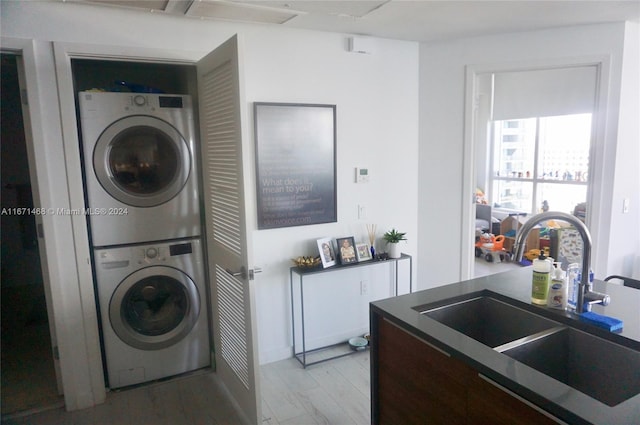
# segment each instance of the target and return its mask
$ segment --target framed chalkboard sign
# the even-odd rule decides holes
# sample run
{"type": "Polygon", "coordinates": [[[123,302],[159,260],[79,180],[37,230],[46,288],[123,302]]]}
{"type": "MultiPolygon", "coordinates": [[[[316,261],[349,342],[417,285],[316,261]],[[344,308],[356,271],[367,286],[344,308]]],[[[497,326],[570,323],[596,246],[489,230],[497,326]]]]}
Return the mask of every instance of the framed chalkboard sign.
{"type": "Polygon", "coordinates": [[[297,226],[333,222],[337,222],[336,187],[336,105],[273,103],[255,102],[254,107],[254,125],[256,153],[256,181],[258,228],[263,229],[297,226]]]}

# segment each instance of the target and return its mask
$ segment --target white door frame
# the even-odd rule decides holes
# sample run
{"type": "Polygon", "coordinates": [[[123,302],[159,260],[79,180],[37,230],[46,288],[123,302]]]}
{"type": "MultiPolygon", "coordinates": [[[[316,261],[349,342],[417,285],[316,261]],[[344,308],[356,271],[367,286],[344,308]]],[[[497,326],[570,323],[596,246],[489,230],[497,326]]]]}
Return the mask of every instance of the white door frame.
{"type": "Polygon", "coordinates": [[[29,110],[25,123],[29,123],[30,136],[27,140],[34,206],[43,208],[47,213],[36,217],[42,234],[39,238],[39,250],[41,257],[43,279],[47,295],[47,307],[52,335],[53,349],[60,354],[59,380],[67,408],[73,410],[94,402],[82,380],[86,374],[85,340],[77,341],[77,336],[82,335],[85,321],[78,321],[78,309],[81,303],[68,288],[74,288],[79,286],[78,266],[74,255],[70,255],[75,249],[71,218],[68,214],[58,213],[58,209],[70,208],[66,174],[67,167],[61,143],[61,133],[53,58],[49,43],[23,39],[3,37],[1,41],[3,50],[14,51],[22,57],[29,110]]]}
{"type": "MultiPolygon", "coordinates": [[[[2,54],[15,54],[18,59],[17,63],[19,84],[23,120],[25,145],[27,153],[28,168],[31,185],[31,193],[34,207],[41,211],[44,206],[40,192],[42,173],[36,172],[41,169],[35,165],[43,160],[35,146],[41,142],[40,138],[34,139],[34,131],[32,123],[32,105],[39,105],[39,99],[39,92],[30,89],[34,86],[33,76],[29,74],[29,81],[27,81],[26,69],[27,65],[31,70],[34,60],[33,43],[20,40],[2,39],[2,54]]],[[[42,277],[48,321],[54,369],[58,394],[63,394],[62,378],[58,356],[55,354],[58,348],[54,318],[51,286],[47,256],[47,251],[43,219],[45,214],[33,214],[38,236],[37,244],[40,261],[40,273],[42,277]]],[[[37,114],[41,111],[35,110],[33,114],[37,114]]]]}
{"type": "MultiPolygon", "coordinates": [[[[65,252],[74,252],[77,269],[76,286],[67,286],[60,296],[72,297],[74,314],[72,327],[75,331],[65,336],[64,340],[69,346],[69,352],[61,353],[61,358],[66,357],[73,360],[62,364],[63,378],[66,373],[73,376],[78,384],[71,389],[65,388],[65,401],[67,410],[76,410],[105,402],[106,395],[101,354],[90,257],[91,257],[86,221],[84,215],[70,215],[71,227],[69,234],[73,236],[73,249],[69,249],[65,252]],[[78,364],[85,366],[76,371],[78,364]],[[71,394],[67,403],[67,391],[71,394]]],[[[163,50],[155,49],[108,46],[79,43],[53,42],[53,52],[60,110],[62,141],[64,148],[66,175],[65,188],[68,184],[68,208],[73,209],[85,209],[83,190],[79,143],[75,108],[71,60],[77,58],[108,60],[187,64],[192,65],[205,54],[200,52],[163,50]]]]}
{"type": "Polygon", "coordinates": [[[615,156],[615,143],[606,143],[607,130],[611,57],[607,54],[581,57],[537,60],[477,65],[467,65],[465,72],[465,100],[462,207],[462,227],[460,275],[461,280],[473,278],[474,254],[473,239],[475,218],[473,214],[475,209],[473,203],[476,185],[476,143],[475,138],[477,99],[477,80],[480,75],[489,73],[583,66],[596,66],[598,70],[598,79],[596,91],[596,102],[592,133],[595,139],[591,144],[590,157],[589,190],[586,198],[589,210],[587,221],[593,241],[592,263],[596,269],[601,265],[605,270],[609,241],[606,235],[607,229],[605,223],[610,222],[611,210],[604,207],[611,204],[612,191],[607,189],[611,184],[612,173],[615,156]]]}

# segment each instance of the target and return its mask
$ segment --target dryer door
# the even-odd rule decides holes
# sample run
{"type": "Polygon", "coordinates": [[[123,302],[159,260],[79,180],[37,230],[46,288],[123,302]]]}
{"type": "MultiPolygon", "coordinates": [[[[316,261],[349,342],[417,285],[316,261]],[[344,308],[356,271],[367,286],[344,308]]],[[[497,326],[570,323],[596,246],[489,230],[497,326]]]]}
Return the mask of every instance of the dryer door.
{"type": "Polygon", "coordinates": [[[188,179],[191,167],[191,156],[187,143],[179,132],[172,126],[166,122],[154,117],[141,115],[127,117],[114,122],[102,133],[96,143],[93,155],[93,163],[96,176],[102,186],[112,197],[125,204],[138,207],[153,207],[169,201],[180,192],[188,179]]]}
{"type": "Polygon", "coordinates": [[[197,320],[200,310],[200,297],[196,286],[189,276],[177,269],[163,266],[152,266],[137,271],[131,274],[118,285],[109,303],[109,317],[113,329],[121,340],[132,347],[144,350],[155,350],[165,348],[175,344],[181,340],[191,331],[197,320]]]}

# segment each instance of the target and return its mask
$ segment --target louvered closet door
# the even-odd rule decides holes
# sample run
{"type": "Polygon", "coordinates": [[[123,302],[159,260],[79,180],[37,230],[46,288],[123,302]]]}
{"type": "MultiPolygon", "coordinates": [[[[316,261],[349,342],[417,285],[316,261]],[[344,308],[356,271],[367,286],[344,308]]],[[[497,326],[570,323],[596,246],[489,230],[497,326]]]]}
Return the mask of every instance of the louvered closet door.
{"type": "Polygon", "coordinates": [[[260,410],[259,371],[257,361],[257,343],[255,339],[255,310],[249,270],[251,259],[246,227],[244,196],[242,141],[243,95],[237,35],[198,62],[198,76],[202,161],[205,210],[207,251],[212,299],[213,334],[216,372],[236,400],[249,423],[258,424],[261,418],[260,410]]]}

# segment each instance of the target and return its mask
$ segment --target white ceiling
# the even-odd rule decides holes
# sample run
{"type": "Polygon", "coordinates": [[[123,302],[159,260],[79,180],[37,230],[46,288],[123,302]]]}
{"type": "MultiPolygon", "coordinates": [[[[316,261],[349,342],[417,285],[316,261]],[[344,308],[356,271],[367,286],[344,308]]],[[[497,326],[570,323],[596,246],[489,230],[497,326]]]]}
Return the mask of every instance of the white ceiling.
{"type": "Polygon", "coordinates": [[[282,1],[260,0],[59,0],[64,1],[74,1],[109,7],[120,7],[179,15],[189,18],[268,23],[282,26],[425,42],[430,41],[499,33],[524,31],[565,26],[622,21],[640,21],[640,0],[589,0],[585,1],[569,0],[522,0],[500,1],[477,0],[469,1],[443,0],[298,0],[282,1]]]}

